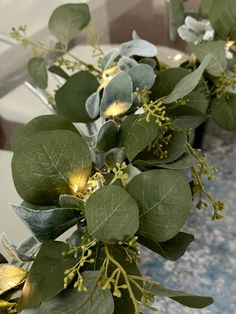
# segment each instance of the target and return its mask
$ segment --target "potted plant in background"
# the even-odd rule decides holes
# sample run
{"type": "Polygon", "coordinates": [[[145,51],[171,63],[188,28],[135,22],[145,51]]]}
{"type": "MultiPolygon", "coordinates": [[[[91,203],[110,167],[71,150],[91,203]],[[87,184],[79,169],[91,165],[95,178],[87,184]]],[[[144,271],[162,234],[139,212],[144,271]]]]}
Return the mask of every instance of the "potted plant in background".
{"type": "Polygon", "coordinates": [[[164,288],[158,283],[141,275],[138,266],[141,260],[139,243],[170,261],[181,257],[195,236],[181,231],[193,204],[198,208],[210,206],[213,210],[213,219],[221,219],[224,202],[213,198],[204,185],[204,178],[212,181],[215,168],[208,165],[201,152],[190,145],[190,133],[213,114],[212,99],[217,98],[220,82],[208,70],[218,65],[214,52],[201,58],[201,63],[191,57],[189,62],[179,68],[171,69],[159,61],[157,48],[134,32],[131,40],[104,55],[98,45],[93,43],[94,52],[99,56],[97,65],[88,64],[71,53],[68,48],[69,44],[90,22],[89,7],[85,4],[67,4],[59,7],[52,13],[48,25],[51,32],[58,41],[55,46],[39,43],[33,43],[26,37],[26,27],[14,28],[11,35],[27,46],[32,46],[35,55],[28,63],[29,72],[40,89],[47,89],[49,71],[63,78],[64,82],[49,99],[54,115],[39,116],[17,131],[12,142],[13,151],[12,170],[15,187],[24,201],[19,205],[10,206],[29,228],[33,235],[16,248],[3,233],[1,239],[9,260],[1,255],[0,274],[0,308],[3,313],[114,313],[138,314],[152,308],[152,301],[156,295],[166,297],[191,308],[204,308],[213,302],[211,297],[194,295],[181,291],[164,288]],[[77,226],[64,242],[55,240],[73,226],[77,226]],[[51,65],[51,52],[58,52],[59,56],[51,65]],[[77,124],[84,123],[88,129],[88,135],[77,124]]]}

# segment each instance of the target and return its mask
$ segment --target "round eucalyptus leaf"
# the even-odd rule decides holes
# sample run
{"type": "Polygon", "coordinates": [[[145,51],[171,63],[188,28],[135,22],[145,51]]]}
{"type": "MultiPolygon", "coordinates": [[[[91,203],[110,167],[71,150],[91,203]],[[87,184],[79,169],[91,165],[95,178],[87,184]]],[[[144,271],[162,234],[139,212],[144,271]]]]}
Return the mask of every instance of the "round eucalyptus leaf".
{"type": "Polygon", "coordinates": [[[140,226],[138,231],[140,235],[151,240],[159,242],[166,241],[174,237],[180,230],[184,224],[188,216],[192,203],[192,197],[189,185],[185,177],[180,172],[173,170],[168,170],[160,169],[158,170],[152,170],[144,172],[134,177],[134,179],[128,184],[127,189],[130,194],[138,203],[140,214],[140,226]]]}
{"type": "Polygon", "coordinates": [[[236,131],[236,95],[234,94],[228,94],[226,98],[219,99],[215,99],[212,101],[211,108],[212,117],[213,119],[216,123],[218,125],[222,128],[229,131],[236,131]]]}
{"type": "Polygon", "coordinates": [[[156,46],[151,43],[136,36],[135,37],[133,40],[126,42],[121,45],[120,52],[121,55],[129,57],[133,56],[150,57],[155,57],[157,54],[157,50],[156,46]]]}
{"type": "Polygon", "coordinates": [[[115,116],[123,114],[131,107],[132,103],[132,94],[133,88],[131,78],[126,72],[122,71],[116,74],[105,88],[103,94],[101,102],[101,115],[106,117],[115,116]]]}
{"type": "Polygon", "coordinates": [[[152,67],[146,64],[140,64],[136,66],[131,68],[128,72],[132,80],[133,86],[133,91],[135,91],[137,87],[138,88],[141,90],[145,89],[143,88],[149,89],[152,87],[155,81],[155,78],[156,76],[154,72],[152,67]]]}
{"type": "Polygon", "coordinates": [[[78,131],[71,121],[61,116],[55,115],[43,115],[37,117],[32,120],[26,125],[18,129],[14,135],[13,140],[12,138],[11,145],[14,152],[17,148],[19,148],[29,140],[34,135],[42,131],[59,130],[69,130],[79,135],[78,131]]]}
{"type": "Polygon", "coordinates": [[[102,69],[104,70],[113,65],[113,64],[119,55],[119,49],[117,48],[115,48],[113,49],[104,55],[102,62],[102,69]]]}
{"type": "Polygon", "coordinates": [[[126,240],[135,234],[139,225],[139,216],[137,203],[135,201],[124,188],[114,185],[110,185],[101,188],[92,194],[92,195],[88,200],[85,207],[85,215],[89,234],[97,240],[107,243],[113,243],[126,240]]]}
{"type": "Polygon", "coordinates": [[[118,145],[118,128],[116,124],[116,123],[111,120],[108,120],[100,129],[97,138],[97,145],[96,147],[98,151],[101,151],[105,152],[118,145]]]}
{"type": "Polygon", "coordinates": [[[87,98],[85,105],[86,110],[88,114],[91,119],[95,119],[98,118],[100,110],[100,96],[99,92],[95,92],[87,98]]]}
{"type": "Polygon", "coordinates": [[[114,314],[114,303],[110,289],[104,289],[99,285],[97,284],[98,276],[99,275],[98,271],[84,271],[82,275],[84,282],[84,284],[88,291],[81,291],[78,293],[77,289],[71,287],[62,291],[61,293],[50,299],[43,302],[38,306],[34,308],[30,309],[26,309],[21,312],[21,314],[46,314],[44,313],[57,314],[67,313],[70,314],[114,314]]]}
{"type": "Polygon", "coordinates": [[[90,117],[86,109],[85,105],[88,98],[90,96],[97,91],[99,84],[95,76],[90,73],[86,71],[80,71],[70,77],[62,87],[57,90],[55,96],[56,104],[59,114],[63,115],[69,119],[74,122],[82,122],[87,123],[92,121],[95,119],[90,117]]]}
{"type": "Polygon", "coordinates": [[[59,196],[62,194],[74,194],[75,191],[83,191],[89,177],[91,169],[91,157],[87,145],[81,137],[73,132],[65,130],[48,131],[40,132],[36,134],[20,148],[14,153],[12,161],[12,171],[14,183],[17,191],[22,198],[26,201],[33,204],[44,205],[58,203],[59,196]]]}
{"type": "Polygon", "coordinates": [[[160,159],[162,158],[157,157],[153,149],[148,151],[146,150],[140,153],[136,158],[137,160],[134,161],[134,164],[138,166],[151,167],[172,162],[176,160],[184,153],[186,144],[187,142],[187,136],[182,133],[176,131],[172,133],[172,136],[171,140],[168,145],[163,147],[164,148],[162,149],[167,151],[167,158],[160,159]]]}
{"type": "Polygon", "coordinates": [[[124,56],[119,59],[118,64],[117,64],[121,72],[122,71],[127,71],[132,68],[138,65],[138,62],[131,58],[124,56]]]}
{"type": "Polygon", "coordinates": [[[48,26],[50,31],[58,40],[61,43],[65,46],[67,46],[69,41],[79,35],[81,30],[87,26],[90,21],[90,14],[88,5],[84,3],[77,4],[65,4],[60,6],[55,9],[51,16],[49,20],[48,26]]]}
{"type": "Polygon", "coordinates": [[[132,115],[124,119],[121,125],[119,133],[120,141],[121,145],[125,148],[125,152],[129,160],[132,161],[136,155],[149,145],[156,137],[158,132],[157,124],[153,121],[147,122],[143,115],[132,115]]]}
{"type": "Polygon", "coordinates": [[[106,166],[110,169],[114,168],[116,165],[116,163],[121,163],[125,160],[126,156],[123,147],[119,147],[109,150],[105,155],[104,162],[106,166]]]}
{"type": "Polygon", "coordinates": [[[34,57],[30,59],[27,66],[28,67],[28,71],[33,80],[38,87],[42,89],[46,89],[48,84],[48,77],[46,65],[46,61],[42,58],[38,57],[34,57]]]}

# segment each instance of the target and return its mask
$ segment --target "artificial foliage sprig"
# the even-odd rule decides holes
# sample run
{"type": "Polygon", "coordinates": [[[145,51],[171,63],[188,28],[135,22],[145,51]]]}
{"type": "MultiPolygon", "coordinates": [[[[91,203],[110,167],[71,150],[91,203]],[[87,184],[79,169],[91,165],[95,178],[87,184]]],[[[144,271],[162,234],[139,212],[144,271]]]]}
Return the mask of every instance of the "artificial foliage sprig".
{"type": "MultiPolygon", "coordinates": [[[[203,308],[211,304],[214,299],[204,296],[195,296],[182,291],[167,289],[151,279],[144,278],[139,270],[139,264],[145,260],[141,258],[142,244],[162,258],[173,260],[181,257],[194,237],[181,231],[194,204],[192,192],[197,199],[197,208],[211,204],[214,210],[213,219],[221,219],[224,203],[208,192],[204,179],[212,181],[216,169],[207,163],[204,154],[190,145],[189,133],[211,116],[225,129],[235,130],[236,115],[234,105],[236,98],[233,93],[234,76],[228,75],[228,59],[225,53],[225,42],[216,44],[207,42],[207,49],[202,51],[211,51],[215,62],[214,48],[223,51],[220,67],[212,66],[212,57],[194,50],[191,58],[179,67],[171,68],[160,61],[156,46],[142,38],[134,31],[131,40],[104,54],[99,44],[100,33],[90,24],[90,14],[88,4],[63,4],[53,12],[49,21],[49,30],[55,38],[55,44],[35,43],[28,38],[25,26],[12,29],[12,36],[26,47],[31,47],[34,55],[28,65],[29,72],[36,85],[49,95],[48,76],[51,72],[63,78],[62,84],[58,86],[54,96],[55,110],[54,115],[46,115],[35,118],[16,133],[12,142],[13,151],[12,172],[15,186],[24,203],[10,206],[29,228],[34,236],[18,247],[8,243],[8,252],[14,252],[21,264],[9,263],[0,255],[0,269],[1,299],[10,303],[3,308],[7,313],[16,312],[44,313],[51,311],[56,314],[64,312],[90,314],[113,313],[138,314],[144,312],[146,307],[156,312],[152,304],[156,296],[168,298],[185,306],[203,308]],[[68,49],[72,41],[87,27],[85,43],[91,45],[96,65],[86,63],[68,49]],[[77,227],[65,242],[56,240],[73,226],[77,227]],[[13,292],[19,288],[21,297],[10,302],[8,292],[13,292]],[[48,64],[47,56],[52,53],[58,54],[53,64],[48,64]],[[9,287],[8,282],[13,282],[23,271],[24,279],[9,287]],[[88,128],[88,134],[81,127],[81,123],[88,128]],[[189,183],[189,173],[192,177],[193,183],[189,183]],[[29,270],[26,274],[23,269],[29,270]]],[[[208,38],[197,32],[197,41],[208,38]]],[[[231,70],[235,67],[233,59],[229,66],[231,70]]],[[[209,32],[208,25],[204,21],[203,25],[209,32]]],[[[0,302],[0,312],[3,307],[0,302]]]]}

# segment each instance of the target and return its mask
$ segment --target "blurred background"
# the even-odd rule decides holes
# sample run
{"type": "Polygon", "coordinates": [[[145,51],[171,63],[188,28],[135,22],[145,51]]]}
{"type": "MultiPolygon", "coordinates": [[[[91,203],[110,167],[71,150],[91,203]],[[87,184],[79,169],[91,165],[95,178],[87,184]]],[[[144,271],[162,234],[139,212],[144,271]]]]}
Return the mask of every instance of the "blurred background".
{"type": "MultiPolygon", "coordinates": [[[[203,310],[196,310],[185,308],[171,301],[167,301],[161,298],[157,300],[155,305],[161,314],[234,314],[236,307],[236,231],[235,227],[236,215],[235,205],[236,201],[236,174],[235,170],[236,150],[236,138],[235,134],[218,129],[213,123],[209,123],[204,137],[203,148],[209,152],[209,161],[220,169],[215,182],[208,187],[216,198],[223,198],[227,203],[224,222],[211,222],[211,208],[200,211],[192,210],[192,214],[184,230],[194,234],[196,239],[180,261],[174,262],[166,261],[153,255],[150,251],[144,250],[144,263],[142,270],[146,275],[154,277],[160,282],[170,288],[185,289],[194,293],[214,296],[215,304],[203,310]]],[[[51,41],[50,35],[47,29],[47,22],[52,11],[59,5],[69,1],[63,0],[52,0],[48,1],[32,0],[1,0],[0,5],[0,174],[1,178],[0,201],[0,233],[4,231],[13,242],[19,244],[29,233],[8,208],[8,202],[17,203],[21,201],[14,188],[11,176],[11,162],[10,139],[15,130],[38,115],[50,113],[44,103],[45,99],[33,89],[27,71],[26,64],[31,55],[31,50],[24,49],[21,45],[14,42],[9,36],[10,31],[13,26],[27,25],[29,38],[35,41],[51,41]]],[[[167,61],[178,53],[184,55],[185,45],[181,40],[171,41],[169,35],[169,13],[167,0],[87,0],[91,10],[93,25],[102,32],[101,43],[104,51],[110,50],[111,46],[130,40],[132,31],[136,30],[140,36],[162,47],[159,49],[160,57],[167,61]],[[164,46],[172,47],[174,50],[163,48],[164,46]]],[[[81,44],[75,49],[81,59],[90,59],[91,49],[81,44]]],[[[194,11],[198,6],[199,1],[195,0],[186,1],[186,9],[194,11]]],[[[78,3],[79,1],[70,0],[69,2],[78,3]]]]}

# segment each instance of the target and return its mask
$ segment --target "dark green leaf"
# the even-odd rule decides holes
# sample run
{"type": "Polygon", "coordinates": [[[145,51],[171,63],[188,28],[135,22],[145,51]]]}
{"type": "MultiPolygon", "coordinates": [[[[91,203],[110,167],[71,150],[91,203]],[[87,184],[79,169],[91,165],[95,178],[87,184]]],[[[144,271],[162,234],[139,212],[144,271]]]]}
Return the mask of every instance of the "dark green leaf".
{"type": "Polygon", "coordinates": [[[61,292],[64,288],[64,272],[75,264],[75,259],[71,256],[64,256],[61,254],[69,249],[68,245],[62,242],[56,241],[45,241],[42,245],[36,258],[28,275],[25,283],[23,289],[22,294],[19,301],[19,310],[33,307],[48,299],[52,298],[61,292]]]}
{"type": "Polygon", "coordinates": [[[163,159],[159,158],[155,153],[153,150],[148,151],[144,151],[139,154],[134,162],[134,164],[138,166],[151,167],[172,162],[176,160],[184,153],[186,144],[187,142],[187,137],[183,133],[175,131],[172,134],[171,140],[167,146],[163,146],[163,150],[166,150],[167,152],[168,157],[163,159]]]}
{"type": "Polygon", "coordinates": [[[95,92],[87,98],[85,105],[86,110],[88,114],[91,119],[95,119],[98,118],[100,110],[100,96],[99,92],[95,92]]]}
{"type": "Polygon", "coordinates": [[[196,70],[185,76],[180,80],[172,91],[168,96],[163,97],[162,101],[164,104],[168,104],[173,102],[187,95],[191,92],[192,92],[199,82],[201,78],[204,71],[210,62],[212,58],[212,57],[209,53],[204,59],[201,64],[196,70]]]}
{"type": "Polygon", "coordinates": [[[81,217],[80,213],[73,208],[53,208],[49,206],[36,206],[24,202],[18,206],[11,204],[12,209],[14,210],[17,215],[26,225],[40,242],[42,242],[46,240],[55,239],[77,223],[81,217]]]}
{"type": "Polygon", "coordinates": [[[207,67],[206,68],[207,72],[213,76],[217,77],[222,75],[223,74],[225,70],[227,65],[227,61],[225,55],[225,45],[223,41],[209,41],[211,42],[206,42],[200,43],[196,45],[191,45],[189,49],[192,53],[196,54],[197,58],[202,62],[205,57],[210,53],[211,53],[212,57],[207,67]]]}
{"type": "Polygon", "coordinates": [[[187,233],[179,232],[176,236],[169,240],[165,242],[156,242],[144,237],[140,236],[138,238],[139,243],[140,243],[148,248],[153,251],[159,254],[165,258],[172,261],[175,261],[185,254],[185,252],[190,243],[194,240],[194,236],[190,234],[187,233]]]}
{"type": "Polygon", "coordinates": [[[78,4],[65,4],[60,6],[55,9],[51,16],[49,20],[48,26],[50,31],[58,40],[62,44],[67,47],[69,41],[79,35],[81,30],[87,26],[90,21],[90,14],[88,5],[84,3],[80,3],[78,4]]]}
{"type": "Polygon", "coordinates": [[[62,208],[73,208],[80,211],[84,209],[84,201],[81,199],[73,195],[68,195],[64,194],[59,196],[59,202],[62,208]]]}
{"type": "Polygon", "coordinates": [[[212,117],[215,122],[222,128],[229,131],[236,131],[236,95],[234,94],[229,94],[228,93],[227,98],[215,99],[212,101],[211,108],[212,117]]]}
{"type": "Polygon", "coordinates": [[[180,231],[188,216],[192,203],[192,197],[189,185],[185,177],[180,172],[173,170],[166,170],[161,169],[157,170],[153,170],[144,172],[134,177],[134,179],[128,184],[127,189],[133,198],[137,201],[140,212],[140,225],[138,233],[142,236],[157,242],[163,242],[172,238],[180,231]]]}
{"type": "Polygon", "coordinates": [[[57,296],[49,300],[44,302],[39,306],[35,308],[29,310],[25,310],[20,313],[24,314],[43,314],[47,313],[54,314],[95,314],[114,314],[114,303],[111,292],[109,289],[103,290],[97,283],[98,271],[84,271],[83,274],[84,283],[88,291],[84,292],[79,292],[72,287],[64,291],[57,296]]]}
{"type": "Polygon", "coordinates": [[[48,84],[48,76],[47,72],[46,63],[44,59],[39,57],[34,57],[30,59],[27,66],[28,68],[29,73],[37,86],[42,89],[46,89],[48,84]]]}
{"type": "Polygon", "coordinates": [[[25,143],[34,135],[42,131],[59,130],[69,130],[76,133],[77,134],[79,134],[77,130],[74,126],[71,121],[63,117],[56,115],[43,115],[37,117],[33,119],[26,125],[18,129],[14,135],[14,136],[11,143],[14,151],[18,148],[19,148],[25,143]]]}
{"type": "Polygon", "coordinates": [[[117,147],[119,148],[114,148],[108,151],[105,155],[104,161],[106,166],[110,169],[114,168],[116,165],[116,163],[121,163],[125,160],[126,156],[125,155],[124,148],[122,147],[117,147]]]}
{"type": "Polygon", "coordinates": [[[85,215],[90,235],[100,241],[108,243],[113,243],[117,241],[122,241],[127,239],[134,235],[138,228],[139,222],[138,206],[134,199],[126,192],[126,190],[118,186],[110,185],[101,188],[94,193],[92,195],[88,200],[85,207],[85,215]]]}
{"type": "Polygon", "coordinates": [[[69,77],[69,76],[61,67],[54,65],[52,65],[48,70],[52,73],[53,73],[65,79],[68,79],[69,77]]]}
{"type": "Polygon", "coordinates": [[[117,146],[118,142],[118,128],[116,124],[116,123],[111,120],[109,120],[100,128],[97,139],[97,147],[96,147],[98,151],[102,151],[105,152],[117,146]]]}
{"type": "Polygon", "coordinates": [[[156,283],[146,283],[145,290],[158,296],[161,296],[170,298],[175,301],[183,305],[187,306],[191,308],[203,308],[213,303],[214,301],[211,297],[201,296],[197,296],[189,294],[183,291],[171,290],[163,287],[156,283]]]}
{"type": "Polygon", "coordinates": [[[133,86],[133,91],[136,91],[137,88],[139,88],[139,90],[148,89],[150,89],[153,85],[154,84],[156,75],[155,74],[152,67],[150,65],[146,64],[139,64],[139,65],[132,67],[128,72],[132,80],[133,86]]]}
{"type": "Polygon", "coordinates": [[[68,78],[68,79],[64,85],[56,91],[55,98],[58,112],[74,122],[85,122],[85,123],[93,121],[95,119],[90,117],[86,109],[85,105],[88,97],[98,90],[99,84],[95,76],[90,73],[86,71],[81,71],[68,78]]]}
{"type": "Polygon", "coordinates": [[[132,101],[132,89],[133,91],[132,82],[130,76],[126,72],[122,71],[115,75],[105,88],[103,94],[101,102],[101,115],[107,117],[120,115],[124,113],[131,107],[132,101]]]}
{"type": "Polygon", "coordinates": [[[224,0],[226,1],[218,0],[213,0],[209,12],[209,19],[215,31],[217,36],[224,40],[236,40],[236,2],[233,0],[224,0]]]}
{"type": "Polygon", "coordinates": [[[50,131],[40,132],[36,134],[20,148],[14,153],[12,161],[12,170],[15,186],[20,196],[26,201],[33,204],[44,205],[58,203],[59,196],[62,194],[74,194],[75,191],[82,191],[86,185],[91,169],[91,158],[89,150],[83,139],[78,135],[73,132],[65,130],[56,130],[50,131]]]}
{"type": "Polygon", "coordinates": [[[0,256],[0,264],[5,263],[7,263],[7,261],[3,255],[1,253],[0,256]]]}
{"type": "Polygon", "coordinates": [[[177,37],[177,30],[184,22],[185,15],[183,1],[185,0],[170,0],[169,3],[169,29],[170,39],[174,41],[177,37]]]}
{"type": "Polygon", "coordinates": [[[162,168],[178,170],[191,168],[194,165],[198,163],[198,161],[192,154],[188,153],[185,152],[180,158],[173,162],[159,165],[162,168]]]}
{"type": "Polygon", "coordinates": [[[173,119],[173,125],[177,127],[178,128],[195,128],[202,124],[208,117],[206,115],[199,111],[186,105],[181,105],[169,110],[167,110],[167,114],[173,119]]]}
{"type": "Polygon", "coordinates": [[[157,61],[153,58],[142,58],[139,62],[141,63],[150,65],[154,70],[157,64],[157,61]]]}
{"type": "Polygon", "coordinates": [[[132,161],[134,157],[151,143],[156,137],[158,132],[158,128],[156,123],[152,120],[149,122],[146,121],[144,115],[131,115],[122,122],[119,135],[121,144],[125,148],[125,152],[129,160],[132,161]]]}

